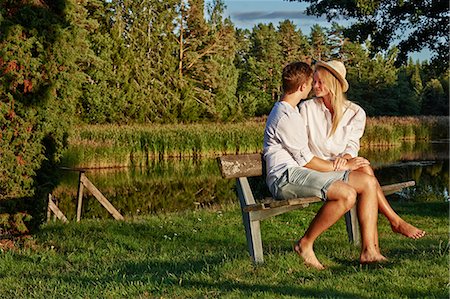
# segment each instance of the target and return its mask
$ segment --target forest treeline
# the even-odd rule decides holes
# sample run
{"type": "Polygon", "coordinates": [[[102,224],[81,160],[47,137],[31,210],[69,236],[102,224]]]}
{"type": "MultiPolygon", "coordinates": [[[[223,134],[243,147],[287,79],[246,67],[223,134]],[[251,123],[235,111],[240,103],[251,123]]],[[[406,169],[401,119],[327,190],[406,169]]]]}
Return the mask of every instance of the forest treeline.
{"type": "Polygon", "coordinates": [[[0,113],[0,154],[2,159],[0,172],[0,198],[27,196],[38,190],[44,191],[51,175],[50,168],[56,164],[67,139],[68,128],[75,123],[180,123],[204,121],[234,121],[267,114],[281,93],[280,74],[283,66],[292,61],[307,61],[312,63],[316,60],[339,59],[346,63],[350,86],[348,98],[364,107],[369,116],[386,115],[448,115],[448,61],[443,61],[445,68],[437,68],[426,62],[410,61],[402,67],[393,66],[397,52],[395,48],[372,57],[367,49],[369,41],[364,44],[355,43],[343,37],[343,28],[336,23],[329,29],[314,25],[309,35],[304,35],[289,19],[277,24],[259,24],[251,30],[238,29],[224,15],[224,6],[222,0],[213,0],[206,3],[202,0],[142,0],[53,0],[0,0],[0,113]]]}

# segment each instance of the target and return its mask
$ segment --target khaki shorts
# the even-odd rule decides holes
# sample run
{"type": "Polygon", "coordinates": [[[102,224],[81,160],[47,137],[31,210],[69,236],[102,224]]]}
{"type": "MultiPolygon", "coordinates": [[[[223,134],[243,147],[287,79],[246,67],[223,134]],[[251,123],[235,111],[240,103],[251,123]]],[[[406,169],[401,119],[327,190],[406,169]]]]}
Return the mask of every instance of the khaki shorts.
{"type": "Polygon", "coordinates": [[[287,199],[307,197],[311,197],[315,196],[320,198],[325,201],[327,198],[327,191],[331,184],[336,181],[342,181],[347,182],[350,171],[349,170],[343,171],[321,172],[301,167],[291,167],[285,171],[281,177],[275,181],[272,188],[273,194],[276,199],[287,199]]]}

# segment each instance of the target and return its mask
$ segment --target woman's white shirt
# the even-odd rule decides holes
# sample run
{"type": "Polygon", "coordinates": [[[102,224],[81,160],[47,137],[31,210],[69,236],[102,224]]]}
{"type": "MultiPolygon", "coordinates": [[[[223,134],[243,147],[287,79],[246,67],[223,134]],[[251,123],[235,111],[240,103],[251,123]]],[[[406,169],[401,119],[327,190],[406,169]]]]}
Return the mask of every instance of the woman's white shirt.
{"type": "Polygon", "coordinates": [[[344,108],[343,116],[334,134],[330,136],[332,125],[332,118],[331,113],[320,98],[314,98],[300,103],[300,114],[303,120],[299,125],[303,127],[306,122],[306,126],[309,148],[314,156],[328,160],[333,160],[338,157],[348,154],[354,157],[358,156],[358,152],[360,148],[360,139],[363,135],[366,121],[366,115],[364,110],[357,104],[350,102],[344,108]]]}

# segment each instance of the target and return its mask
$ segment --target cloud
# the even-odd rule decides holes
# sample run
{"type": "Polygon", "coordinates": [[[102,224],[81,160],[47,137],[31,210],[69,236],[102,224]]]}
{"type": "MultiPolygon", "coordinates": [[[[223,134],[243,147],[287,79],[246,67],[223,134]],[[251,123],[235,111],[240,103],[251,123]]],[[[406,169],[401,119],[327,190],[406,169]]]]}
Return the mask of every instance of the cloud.
{"type": "Polygon", "coordinates": [[[325,18],[319,18],[312,16],[306,15],[304,11],[251,11],[249,12],[238,12],[240,13],[235,12],[231,13],[231,18],[236,21],[243,22],[253,21],[258,20],[265,20],[267,21],[281,19],[299,20],[308,21],[313,21],[317,22],[326,21],[325,18]]]}

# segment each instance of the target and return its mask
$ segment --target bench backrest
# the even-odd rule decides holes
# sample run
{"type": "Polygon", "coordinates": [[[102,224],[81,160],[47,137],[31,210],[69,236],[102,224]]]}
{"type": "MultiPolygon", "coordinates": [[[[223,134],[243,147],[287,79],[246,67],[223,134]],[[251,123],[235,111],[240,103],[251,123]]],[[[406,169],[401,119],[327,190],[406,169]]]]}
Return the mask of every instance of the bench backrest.
{"type": "Polygon", "coordinates": [[[263,159],[261,154],[242,154],[238,155],[231,155],[223,156],[218,158],[218,162],[220,167],[221,174],[223,178],[230,178],[249,177],[262,176],[263,172],[263,166],[262,159],[263,159]]]}

